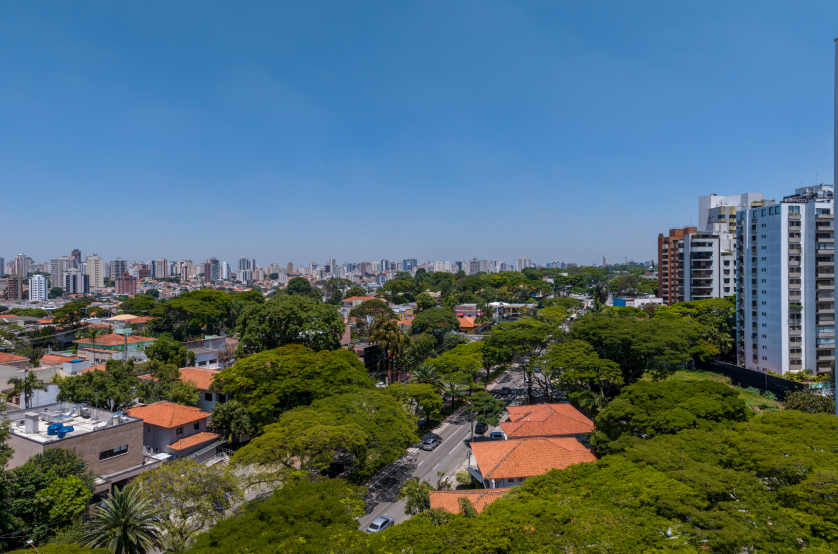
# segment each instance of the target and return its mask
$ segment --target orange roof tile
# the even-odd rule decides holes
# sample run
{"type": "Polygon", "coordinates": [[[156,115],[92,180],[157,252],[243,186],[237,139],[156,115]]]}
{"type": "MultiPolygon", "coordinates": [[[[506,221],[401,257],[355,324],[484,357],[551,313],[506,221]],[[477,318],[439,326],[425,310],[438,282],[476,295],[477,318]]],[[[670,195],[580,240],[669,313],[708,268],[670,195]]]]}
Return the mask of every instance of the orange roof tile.
{"type": "MultiPolygon", "coordinates": [[[[190,381],[195,384],[198,389],[205,390],[209,390],[210,387],[216,375],[220,373],[220,370],[192,367],[187,367],[183,368],[180,368],[181,380],[184,381],[190,381]]],[[[142,375],[138,378],[149,381],[152,380],[150,375],[142,375]]]]}
{"type": "Polygon", "coordinates": [[[71,361],[77,358],[54,354],[46,354],[41,358],[40,363],[42,365],[56,365],[71,361]]]}
{"type": "Polygon", "coordinates": [[[106,364],[98,364],[89,367],[85,369],[79,371],[76,373],[85,373],[95,371],[104,371],[106,368],[106,364]]]}
{"type": "Polygon", "coordinates": [[[461,328],[475,328],[475,318],[471,317],[457,317],[461,328]]]}
{"type": "Polygon", "coordinates": [[[542,404],[540,405],[518,406],[510,406],[506,408],[509,413],[509,421],[501,423],[500,426],[508,437],[514,438],[558,436],[569,436],[593,432],[593,422],[569,404],[542,404]]]}
{"type": "Polygon", "coordinates": [[[168,446],[168,448],[176,450],[181,450],[206,442],[217,440],[220,436],[219,434],[208,432],[200,432],[181,439],[168,446]]]}
{"type": "MultiPolygon", "coordinates": [[[[102,346],[122,346],[125,342],[125,336],[113,333],[96,337],[95,342],[91,339],[78,339],[72,342],[80,344],[90,344],[102,346]]],[[[147,337],[129,336],[126,341],[130,344],[145,342],[156,341],[156,338],[147,337]]]]}
{"type": "Polygon", "coordinates": [[[16,355],[2,352],[0,352],[0,364],[17,363],[24,362],[28,361],[26,357],[16,355]]]}
{"type": "Polygon", "coordinates": [[[471,446],[474,457],[484,478],[501,479],[541,475],[552,469],[562,469],[577,463],[594,462],[596,458],[590,450],[573,438],[528,438],[499,441],[472,442],[471,446]]]}
{"type": "Polygon", "coordinates": [[[185,406],[170,402],[162,401],[150,405],[128,409],[127,414],[132,417],[136,417],[142,419],[146,423],[160,427],[169,428],[173,428],[203,419],[208,418],[211,414],[203,411],[195,407],[185,406]]]}
{"type": "Polygon", "coordinates": [[[481,513],[487,506],[496,500],[500,499],[509,489],[485,489],[481,490],[443,491],[429,491],[431,509],[441,509],[451,513],[458,514],[460,511],[459,498],[467,498],[476,509],[477,513],[481,513]]]}

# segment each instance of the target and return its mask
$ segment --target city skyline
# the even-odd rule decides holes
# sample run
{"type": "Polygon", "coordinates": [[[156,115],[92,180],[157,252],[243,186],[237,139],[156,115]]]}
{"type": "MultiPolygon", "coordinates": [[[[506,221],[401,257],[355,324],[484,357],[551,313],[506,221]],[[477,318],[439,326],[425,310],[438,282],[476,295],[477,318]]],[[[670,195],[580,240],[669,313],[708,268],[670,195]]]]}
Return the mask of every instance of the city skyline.
{"type": "Polygon", "coordinates": [[[569,259],[588,264],[606,259],[654,257],[650,244],[661,228],[690,226],[696,196],[757,190],[776,198],[791,188],[832,181],[831,117],[833,53],[831,39],[838,6],[824,2],[807,5],[718,4],[717,8],[664,4],[610,7],[609,12],[573,4],[527,5],[466,3],[455,6],[406,4],[382,8],[248,5],[231,14],[186,3],[169,7],[162,23],[154,6],[116,6],[109,10],[33,3],[4,6],[0,23],[1,71],[8,77],[0,95],[6,110],[0,137],[0,173],[8,206],[29,206],[37,189],[38,226],[26,210],[7,210],[6,224],[28,230],[20,245],[3,244],[4,257],[22,251],[40,260],[77,247],[107,258],[128,253],[145,260],[161,255],[235,260],[243,249],[257,259],[364,259],[404,253],[419,259],[458,259],[466,252],[497,258],[569,259]],[[57,222],[69,225],[66,232],[54,233],[57,222]]]}

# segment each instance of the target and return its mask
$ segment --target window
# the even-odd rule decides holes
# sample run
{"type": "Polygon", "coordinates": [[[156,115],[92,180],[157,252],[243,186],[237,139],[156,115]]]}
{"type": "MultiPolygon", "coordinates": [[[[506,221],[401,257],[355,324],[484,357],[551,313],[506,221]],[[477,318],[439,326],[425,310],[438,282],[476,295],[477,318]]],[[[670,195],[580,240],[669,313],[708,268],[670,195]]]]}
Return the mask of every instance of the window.
{"type": "Polygon", "coordinates": [[[832,211],[828,208],[816,208],[816,214],[830,214],[831,212],[832,211]]]}
{"type": "Polygon", "coordinates": [[[760,215],[765,216],[766,214],[766,209],[762,209],[762,214],[760,215]]]}
{"type": "Polygon", "coordinates": [[[508,479],[508,481],[510,484],[514,483],[514,479],[513,478],[509,478],[511,479],[508,479]]]}
{"type": "Polygon", "coordinates": [[[183,427],[180,427],[176,428],[176,436],[179,436],[183,434],[183,427]]]}
{"type": "Polygon", "coordinates": [[[127,454],[128,449],[128,445],[124,445],[99,453],[99,461],[103,461],[110,458],[124,454],[127,454]]]}
{"type": "Polygon", "coordinates": [[[205,401],[211,402],[213,399],[213,394],[209,392],[205,392],[207,393],[204,393],[204,397],[205,401]]]}
{"type": "Polygon", "coordinates": [[[147,425],[147,432],[151,432],[151,426],[149,425],[147,425]]]}
{"type": "Polygon", "coordinates": [[[199,368],[207,365],[207,363],[206,361],[202,361],[198,363],[199,368]]]}
{"type": "Polygon", "coordinates": [[[194,430],[200,430],[200,422],[195,422],[193,426],[194,430]]]}
{"type": "Polygon", "coordinates": [[[792,213],[799,214],[800,212],[800,207],[798,206],[789,206],[788,209],[788,213],[792,213]]]}
{"type": "Polygon", "coordinates": [[[774,215],[774,209],[776,209],[772,207],[770,208],[769,209],[769,215],[774,215]]]}
{"type": "Polygon", "coordinates": [[[222,393],[218,393],[217,398],[217,402],[221,404],[225,403],[226,401],[226,395],[222,393]]]}

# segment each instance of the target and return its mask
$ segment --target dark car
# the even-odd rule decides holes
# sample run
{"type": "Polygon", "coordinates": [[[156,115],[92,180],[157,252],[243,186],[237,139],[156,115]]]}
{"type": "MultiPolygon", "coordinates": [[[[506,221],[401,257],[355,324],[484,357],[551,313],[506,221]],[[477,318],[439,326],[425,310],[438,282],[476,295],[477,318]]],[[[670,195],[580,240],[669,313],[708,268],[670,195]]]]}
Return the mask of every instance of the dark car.
{"type": "Polygon", "coordinates": [[[484,433],[488,430],[488,426],[484,423],[479,423],[479,421],[476,425],[475,429],[475,433],[479,434],[483,434],[484,433]]]}
{"type": "Polygon", "coordinates": [[[490,439],[493,440],[503,440],[505,435],[501,432],[492,432],[490,435],[490,439]]]}
{"type": "Polygon", "coordinates": [[[508,387],[503,387],[500,389],[500,393],[503,395],[507,395],[511,393],[513,391],[508,387]]]}
{"type": "Polygon", "coordinates": [[[366,533],[373,533],[382,531],[390,526],[394,524],[394,519],[389,516],[385,515],[377,518],[373,520],[370,524],[365,530],[366,533]]]}
{"type": "Polygon", "coordinates": [[[423,440],[421,446],[423,450],[431,451],[441,444],[441,440],[437,438],[433,438],[429,439],[423,440]]]}

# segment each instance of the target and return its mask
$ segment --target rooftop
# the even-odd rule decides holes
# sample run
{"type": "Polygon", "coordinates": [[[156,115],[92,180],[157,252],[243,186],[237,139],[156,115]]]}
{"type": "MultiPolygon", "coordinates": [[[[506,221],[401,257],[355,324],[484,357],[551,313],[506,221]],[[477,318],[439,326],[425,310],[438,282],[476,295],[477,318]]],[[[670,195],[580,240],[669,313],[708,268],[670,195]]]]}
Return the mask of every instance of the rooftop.
{"type": "Polygon", "coordinates": [[[573,438],[551,438],[540,437],[536,438],[514,439],[503,441],[489,441],[473,442],[471,446],[474,458],[484,479],[503,479],[541,475],[553,469],[562,469],[578,463],[593,462],[597,459],[590,450],[573,438]]]}
{"type": "MultiPolygon", "coordinates": [[[[189,381],[195,384],[198,389],[205,390],[209,390],[215,376],[219,374],[221,370],[193,367],[180,368],[181,381],[189,381]]],[[[138,378],[150,381],[152,379],[150,375],[142,375],[138,378]]]]}
{"type": "MultiPolygon", "coordinates": [[[[126,340],[125,336],[113,333],[96,337],[95,341],[92,339],[78,339],[73,341],[74,343],[81,344],[91,344],[95,346],[120,346],[124,344],[126,340]]],[[[137,336],[127,336],[127,343],[131,344],[156,341],[157,338],[137,336]]]]}
{"type": "Polygon", "coordinates": [[[209,432],[200,432],[183,438],[168,446],[168,448],[176,450],[183,450],[199,444],[219,439],[221,435],[209,432]]]}
{"type": "Polygon", "coordinates": [[[6,413],[7,420],[11,422],[10,430],[12,434],[41,443],[51,443],[91,433],[122,424],[139,421],[137,418],[126,415],[116,415],[110,411],[64,402],[60,402],[36,408],[13,410],[6,413]],[[58,434],[48,435],[48,426],[59,422],[63,427],[73,429],[60,438],[58,434]]]}
{"type": "Polygon", "coordinates": [[[509,420],[499,425],[508,437],[514,438],[560,436],[570,436],[593,432],[593,422],[569,404],[540,404],[542,405],[519,406],[508,406],[509,420]]]}
{"type": "Polygon", "coordinates": [[[160,427],[169,428],[173,428],[207,418],[212,414],[203,411],[198,408],[187,406],[165,401],[161,401],[150,405],[131,408],[127,412],[131,417],[135,417],[141,419],[146,423],[160,427]]]}
{"type": "Polygon", "coordinates": [[[26,357],[16,355],[3,352],[0,352],[0,364],[19,363],[28,361],[26,357]]]}
{"type": "Polygon", "coordinates": [[[510,489],[484,489],[480,490],[440,491],[429,491],[431,509],[440,509],[456,514],[460,513],[459,498],[467,498],[474,507],[477,513],[481,513],[487,506],[496,500],[500,499],[510,489]]]}

